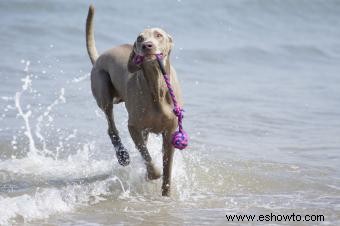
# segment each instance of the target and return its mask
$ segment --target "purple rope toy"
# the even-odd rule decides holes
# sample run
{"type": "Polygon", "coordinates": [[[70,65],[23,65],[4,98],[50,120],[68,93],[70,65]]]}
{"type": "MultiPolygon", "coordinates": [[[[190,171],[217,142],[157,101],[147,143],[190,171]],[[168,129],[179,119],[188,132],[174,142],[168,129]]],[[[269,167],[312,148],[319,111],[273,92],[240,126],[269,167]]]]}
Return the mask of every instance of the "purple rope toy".
{"type": "MultiPolygon", "coordinates": [[[[182,124],[182,120],[184,116],[183,114],[184,110],[178,106],[178,103],[175,96],[173,89],[172,89],[169,77],[166,72],[162,61],[163,57],[163,54],[155,54],[158,63],[164,79],[168,89],[174,106],[173,111],[173,113],[177,116],[178,120],[178,122],[179,130],[173,133],[172,136],[172,143],[174,147],[181,150],[186,148],[188,145],[189,136],[188,135],[184,130],[182,124]]],[[[138,55],[137,54],[133,60],[136,65],[138,65],[142,63],[144,59],[144,56],[138,55]]]]}

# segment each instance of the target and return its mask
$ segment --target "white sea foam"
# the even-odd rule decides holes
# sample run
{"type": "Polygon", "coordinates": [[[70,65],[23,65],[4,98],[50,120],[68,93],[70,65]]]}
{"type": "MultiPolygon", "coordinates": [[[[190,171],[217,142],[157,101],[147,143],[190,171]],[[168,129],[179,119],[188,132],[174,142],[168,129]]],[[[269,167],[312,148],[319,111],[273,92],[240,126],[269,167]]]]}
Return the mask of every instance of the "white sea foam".
{"type": "Polygon", "coordinates": [[[110,189],[122,190],[122,194],[126,193],[118,177],[113,177],[102,181],[98,181],[90,184],[74,185],[68,185],[61,188],[36,188],[36,191],[32,194],[26,194],[13,197],[4,197],[0,196],[0,225],[4,225],[14,223],[16,217],[21,217],[25,221],[30,221],[36,219],[41,219],[46,218],[53,214],[64,212],[71,211],[80,206],[98,203],[100,201],[105,200],[105,195],[111,194],[110,189]]]}

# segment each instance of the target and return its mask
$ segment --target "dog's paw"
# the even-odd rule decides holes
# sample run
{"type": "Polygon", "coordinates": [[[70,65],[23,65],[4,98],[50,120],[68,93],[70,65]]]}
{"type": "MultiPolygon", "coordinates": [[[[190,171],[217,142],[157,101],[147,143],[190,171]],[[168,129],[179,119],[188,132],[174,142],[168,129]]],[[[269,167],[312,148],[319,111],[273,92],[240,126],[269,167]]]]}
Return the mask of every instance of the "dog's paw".
{"type": "Polygon", "coordinates": [[[129,153],[128,153],[126,149],[120,149],[122,150],[118,150],[117,149],[116,154],[118,161],[118,163],[123,166],[125,166],[129,165],[130,161],[129,153]]]}
{"type": "Polygon", "coordinates": [[[151,166],[147,166],[147,172],[146,179],[149,180],[154,180],[159,179],[162,175],[158,169],[153,165],[149,165],[151,166]]]}

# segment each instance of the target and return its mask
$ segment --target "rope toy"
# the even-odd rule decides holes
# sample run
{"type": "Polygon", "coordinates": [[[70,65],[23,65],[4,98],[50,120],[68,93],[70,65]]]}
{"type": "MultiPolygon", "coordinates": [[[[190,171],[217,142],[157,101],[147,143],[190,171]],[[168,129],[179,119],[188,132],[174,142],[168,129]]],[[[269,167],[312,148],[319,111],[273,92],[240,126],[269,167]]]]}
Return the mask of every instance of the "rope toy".
{"type": "Polygon", "coordinates": [[[170,80],[169,77],[166,72],[162,61],[164,55],[160,54],[156,54],[157,61],[159,65],[168,89],[174,106],[173,111],[173,113],[177,116],[178,120],[178,122],[179,130],[175,132],[172,136],[172,143],[174,147],[181,150],[186,148],[188,144],[189,137],[185,131],[184,130],[182,124],[182,120],[184,117],[183,113],[184,111],[183,109],[179,107],[173,90],[171,86],[170,80]]]}
{"type": "MultiPolygon", "coordinates": [[[[173,112],[176,116],[178,118],[178,122],[179,130],[173,133],[172,136],[172,143],[174,147],[181,150],[185,149],[188,145],[189,136],[188,135],[184,130],[182,124],[182,120],[184,117],[183,113],[184,111],[183,109],[179,107],[173,90],[171,86],[170,80],[165,70],[164,65],[162,61],[163,57],[162,53],[158,54],[155,54],[158,63],[164,79],[168,89],[174,106],[173,111],[173,112]]],[[[144,61],[144,56],[138,55],[137,54],[133,60],[136,65],[140,64],[144,61]]]]}

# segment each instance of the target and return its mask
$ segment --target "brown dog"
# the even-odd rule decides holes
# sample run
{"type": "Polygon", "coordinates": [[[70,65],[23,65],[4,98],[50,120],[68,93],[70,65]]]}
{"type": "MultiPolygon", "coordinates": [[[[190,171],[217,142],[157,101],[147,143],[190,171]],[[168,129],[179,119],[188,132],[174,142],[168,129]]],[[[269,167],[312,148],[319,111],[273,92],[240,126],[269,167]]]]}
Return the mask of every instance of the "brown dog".
{"type": "Polygon", "coordinates": [[[86,38],[87,48],[93,67],[91,73],[91,86],[93,95],[100,109],[102,109],[106,116],[108,124],[108,134],[115,149],[117,158],[119,163],[124,166],[129,164],[129,155],[122,143],[115,125],[113,117],[113,105],[124,101],[128,114],[128,126],[130,134],[137,148],[140,152],[145,162],[148,179],[158,179],[161,175],[159,171],[155,167],[147,148],[147,141],[149,132],[160,134],[161,132],[163,139],[163,172],[162,195],[167,196],[170,194],[171,173],[173,160],[174,148],[171,143],[171,136],[178,126],[177,119],[172,110],[173,106],[169,93],[158,64],[155,58],[155,54],[163,53],[163,62],[167,73],[170,77],[171,84],[180,105],[182,108],[182,100],[179,85],[174,68],[170,65],[170,54],[173,43],[172,39],[166,32],[159,28],[145,29],[137,38],[133,45],[127,44],[121,45],[108,50],[98,57],[97,51],[95,45],[93,30],[93,21],[94,9],[91,4],[88,14],[86,25],[86,38]],[[133,60],[136,54],[144,56],[144,60],[140,65],[136,65],[133,60]]]}

